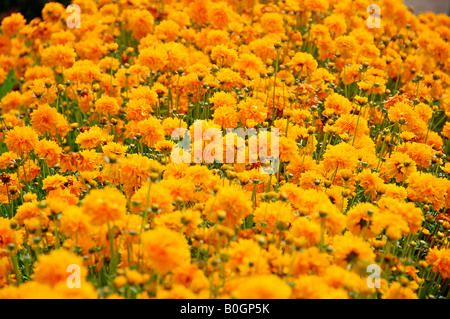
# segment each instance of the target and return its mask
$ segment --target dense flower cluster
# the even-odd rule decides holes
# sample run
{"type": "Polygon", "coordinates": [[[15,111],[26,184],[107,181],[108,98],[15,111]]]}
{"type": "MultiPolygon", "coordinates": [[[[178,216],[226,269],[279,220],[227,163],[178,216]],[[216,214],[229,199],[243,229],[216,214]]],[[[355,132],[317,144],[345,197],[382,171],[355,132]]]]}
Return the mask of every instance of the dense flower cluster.
{"type": "Polygon", "coordinates": [[[69,12],[59,3],[46,3],[41,17],[28,22],[17,12],[1,21],[0,48],[0,298],[438,298],[450,295],[450,121],[450,16],[413,13],[399,0],[312,0],[258,1],[208,0],[116,1],[73,0],[81,8],[80,27],[68,28],[69,12]],[[189,163],[175,161],[173,155],[188,132],[193,137],[199,129],[203,139],[191,141],[192,149],[200,147],[201,155],[191,154],[189,163]],[[381,28],[368,28],[368,6],[375,2],[382,11],[381,28]],[[380,268],[380,285],[370,285],[368,265],[380,268]],[[242,138],[228,129],[254,129],[255,135],[242,138]],[[224,143],[224,158],[231,150],[232,160],[220,163],[221,152],[212,146],[224,143]],[[209,129],[220,130],[222,136],[208,139],[209,129]],[[278,129],[268,141],[263,129],[278,129]],[[251,145],[266,156],[251,155],[251,145]],[[276,169],[267,169],[277,153],[276,169]],[[205,151],[215,150],[210,158],[201,158],[205,151]],[[243,151],[245,161],[237,161],[237,153],[243,151]],[[174,138],[173,132],[185,132],[174,138]]]}

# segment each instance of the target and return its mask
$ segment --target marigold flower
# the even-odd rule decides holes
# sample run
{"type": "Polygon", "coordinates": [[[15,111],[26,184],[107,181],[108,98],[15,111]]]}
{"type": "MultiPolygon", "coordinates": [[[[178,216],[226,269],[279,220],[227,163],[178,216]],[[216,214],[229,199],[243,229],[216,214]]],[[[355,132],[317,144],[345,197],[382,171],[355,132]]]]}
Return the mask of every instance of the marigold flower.
{"type": "Polygon", "coordinates": [[[42,188],[48,191],[50,191],[63,186],[67,183],[68,183],[68,179],[65,177],[61,175],[57,174],[54,175],[46,177],[43,181],[43,186],[42,188]]]}
{"type": "Polygon", "coordinates": [[[438,249],[436,246],[429,251],[426,260],[427,263],[432,265],[433,267],[433,271],[436,272],[440,272],[442,276],[444,279],[449,278],[450,278],[450,249],[446,249],[444,248],[438,249]]]}
{"type": "Polygon", "coordinates": [[[408,224],[405,219],[401,216],[390,212],[386,212],[381,214],[377,214],[373,219],[373,225],[372,230],[373,228],[374,233],[379,234],[384,230],[386,230],[386,236],[391,240],[398,240],[404,235],[408,234],[410,230],[408,224]]]}
{"type": "Polygon", "coordinates": [[[90,219],[93,225],[102,225],[115,222],[123,219],[126,213],[126,206],[127,202],[125,197],[119,190],[109,187],[101,189],[94,189],[83,199],[83,211],[90,219]]]}
{"type": "Polygon", "coordinates": [[[51,46],[45,49],[42,53],[42,63],[48,66],[55,66],[59,67],[68,68],[72,66],[75,61],[76,55],[75,51],[72,47],[58,44],[57,45],[51,46]]]}
{"type": "Polygon", "coordinates": [[[256,124],[260,124],[266,120],[267,116],[268,109],[264,106],[263,102],[258,99],[249,98],[243,101],[239,102],[238,107],[239,111],[239,115],[242,123],[247,123],[248,120],[253,120],[256,124]]]}
{"type": "Polygon", "coordinates": [[[8,245],[13,245],[16,249],[20,249],[23,242],[23,238],[21,234],[10,227],[12,221],[6,218],[0,217],[0,236],[2,239],[0,242],[0,248],[2,249],[0,252],[0,257],[9,255],[9,249],[8,245]]]}
{"type": "Polygon", "coordinates": [[[41,104],[31,115],[31,122],[34,129],[41,134],[48,133],[54,137],[58,137],[62,138],[66,136],[69,130],[69,124],[66,118],[62,114],[57,112],[56,108],[52,107],[47,104],[41,104]]]}
{"type": "Polygon", "coordinates": [[[333,146],[329,145],[324,156],[323,165],[326,170],[333,171],[339,169],[337,168],[343,169],[341,168],[354,169],[358,163],[358,159],[353,147],[350,145],[345,143],[341,143],[333,146]]]}
{"type": "Polygon", "coordinates": [[[217,109],[221,107],[236,107],[236,103],[237,103],[235,95],[231,93],[220,91],[215,93],[214,94],[209,100],[211,107],[210,109],[213,110],[217,109]]]}
{"type": "Polygon", "coordinates": [[[154,21],[154,17],[148,10],[142,9],[133,9],[131,10],[127,10],[125,13],[127,24],[127,29],[132,31],[134,36],[139,40],[144,37],[153,30],[154,21]]]}
{"type": "MultiPolygon", "coordinates": [[[[229,46],[224,44],[220,44],[220,45],[214,47],[211,51],[211,58],[217,65],[225,67],[231,67],[238,59],[238,55],[235,49],[229,48],[229,46]]],[[[216,94],[223,93],[221,92],[217,92],[216,94]]]]}
{"type": "Polygon", "coordinates": [[[303,248],[310,247],[316,245],[320,242],[320,234],[321,232],[319,224],[309,221],[309,219],[303,217],[299,217],[293,221],[291,229],[291,233],[294,237],[294,244],[298,247],[305,247],[303,248]]]}
{"type": "Polygon", "coordinates": [[[45,4],[42,10],[42,16],[45,22],[46,21],[50,21],[54,22],[58,21],[64,12],[65,10],[64,6],[60,3],[54,2],[50,2],[45,4]]]}
{"type": "Polygon", "coordinates": [[[353,234],[358,235],[363,234],[365,238],[370,238],[374,236],[372,228],[372,216],[379,213],[379,208],[369,203],[361,203],[351,208],[347,213],[347,227],[353,234]]]}
{"type": "Polygon", "coordinates": [[[7,113],[12,110],[17,110],[21,106],[23,102],[21,93],[18,91],[11,91],[6,94],[1,100],[1,109],[3,114],[7,113]]]}
{"type": "Polygon", "coordinates": [[[25,126],[23,127],[16,127],[12,130],[6,133],[5,142],[9,150],[21,155],[22,155],[31,151],[35,148],[39,140],[37,133],[29,126],[25,126]]]}
{"type": "Polygon", "coordinates": [[[298,276],[309,274],[322,274],[325,270],[330,264],[330,260],[326,256],[326,255],[320,252],[319,248],[315,247],[311,247],[304,250],[295,257],[294,262],[292,269],[293,275],[297,277],[298,276]]]}
{"type": "Polygon", "coordinates": [[[151,185],[148,183],[143,183],[140,189],[132,196],[131,200],[140,205],[132,209],[133,212],[144,211],[153,205],[157,205],[158,209],[157,210],[164,213],[171,213],[173,210],[173,203],[174,199],[171,194],[170,190],[164,187],[158,183],[154,183],[151,185]]]}
{"type": "Polygon", "coordinates": [[[9,37],[13,37],[17,32],[19,30],[26,24],[26,20],[21,13],[14,13],[9,16],[4,18],[1,23],[1,29],[3,33],[9,37]]]}
{"type": "Polygon", "coordinates": [[[62,282],[66,284],[68,277],[68,270],[69,266],[74,265],[78,266],[80,270],[80,277],[84,279],[88,272],[84,266],[82,258],[65,250],[56,250],[47,255],[40,255],[35,269],[34,277],[37,282],[54,286],[62,282]]]}
{"type": "Polygon", "coordinates": [[[398,152],[394,152],[386,161],[386,165],[383,165],[381,170],[385,174],[390,178],[395,178],[396,182],[406,181],[408,177],[412,174],[417,171],[415,162],[406,154],[398,152]]]}
{"type": "Polygon", "coordinates": [[[152,108],[148,103],[146,99],[132,99],[127,103],[127,107],[126,111],[127,115],[127,119],[131,120],[140,121],[149,118],[150,114],[154,112],[152,108]]]}
{"type": "Polygon", "coordinates": [[[308,53],[300,52],[299,52],[295,54],[290,63],[294,69],[296,73],[303,77],[307,75],[311,75],[317,68],[318,64],[314,57],[308,53]]]}
{"type": "Polygon", "coordinates": [[[271,203],[264,204],[259,207],[255,210],[253,219],[256,224],[257,229],[264,229],[265,232],[271,233],[275,231],[279,224],[284,224],[289,227],[294,218],[294,214],[289,204],[279,201],[271,203]]]}
{"type": "Polygon", "coordinates": [[[137,123],[137,131],[141,134],[142,138],[142,142],[150,147],[154,147],[158,141],[164,140],[164,130],[162,125],[160,121],[151,115],[149,118],[141,121],[137,123]]]}
{"type": "Polygon", "coordinates": [[[127,146],[122,144],[110,141],[101,147],[104,155],[111,158],[116,157],[122,157],[124,156],[127,149],[127,146]]]}
{"type": "Polygon", "coordinates": [[[105,132],[100,127],[96,126],[92,126],[87,130],[79,134],[78,135],[74,143],[80,144],[80,147],[90,149],[100,146],[112,141],[113,137],[109,135],[105,132]]]}
{"type": "Polygon", "coordinates": [[[227,268],[234,272],[246,275],[255,270],[253,269],[258,269],[259,273],[262,274],[267,273],[268,267],[266,260],[267,256],[267,252],[261,249],[256,241],[248,239],[243,239],[241,238],[234,242],[231,242],[228,251],[230,258],[229,262],[227,264],[227,268]]]}
{"type": "Polygon", "coordinates": [[[411,288],[402,286],[400,282],[394,282],[383,295],[382,298],[385,299],[418,299],[417,295],[414,292],[411,288]]]}
{"type": "Polygon", "coordinates": [[[346,233],[341,236],[337,236],[333,237],[332,242],[332,246],[335,252],[334,255],[336,262],[345,266],[350,263],[356,263],[359,261],[371,263],[374,260],[375,256],[371,247],[370,244],[359,237],[354,235],[350,233],[346,233]]]}
{"type": "Polygon", "coordinates": [[[80,207],[72,206],[66,209],[65,209],[62,215],[60,220],[61,224],[61,231],[69,236],[73,236],[77,237],[77,238],[88,234],[92,227],[89,222],[89,218],[85,214],[80,207]]]}
{"type": "Polygon", "coordinates": [[[430,174],[417,172],[413,172],[408,178],[408,186],[406,190],[409,198],[415,202],[431,202],[432,207],[436,210],[439,210],[444,207],[445,203],[445,199],[448,180],[436,177],[430,174]]]}
{"type": "Polygon", "coordinates": [[[235,109],[235,107],[224,106],[215,110],[214,115],[213,113],[214,123],[215,123],[219,125],[223,128],[225,129],[230,128],[236,128],[238,124],[239,119],[238,114],[235,109]]]}
{"type": "Polygon", "coordinates": [[[159,45],[155,47],[149,47],[142,50],[139,55],[139,62],[153,71],[160,71],[164,69],[168,62],[168,55],[165,49],[159,45]]]}
{"type": "Polygon", "coordinates": [[[304,5],[308,9],[319,13],[324,12],[329,9],[329,0],[305,0],[304,5]]]}
{"type": "Polygon", "coordinates": [[[142,237],[143,253],[150,263],[150,266],[158,273],[166,273],[172,271],[177,268],[177,267],[189,262],[190,254],[186,239],[178,233],[163,227],[158,227],[154,229],[143,233],[142,237]]]}
{"type": "Polygon", "coordinates": [[[52,167],[59,163],[60,157],[62,153],[62,149],[55,141],[42,139],[36,145],[35,149],[35,153],[40,159],[44,159],[48,166],[48,167],[52,167]]]}
{"type": "Polygon", "coordinates": [[[98,99],[95,103],[95,108],[97,112],[103,113],[111,115],[116,115],[118,112],[120,108],[116,98],[103,95],[102,97],[98,99]]]}
{"type": "Polygon", "coordinates": [[[219,213],[224,211],[226,215],[223,221],[223,224],[230,227],[234,227],[240,225],[242,219],[248,216],[251,212],[251,202],[247,196],[237,187],[226,187],[219,190],[219,191],[216,195],[216,199],[211,199],[206,205],[207,207],[211,207],[212,212],[211,216],[211,220],[215,222],[219,222],[219,213]]]}
{"type": "Polygon", "coordinates": [[[292,291],[291,287],[278,277],[274,275],[261,275],[259,276],[251,277],[251,279],[244,282],[244,283],[237,286],[237,289],[232,292],[232,295],[236,296],[236,298],[253,299],[286,299],[290,297],[292,291]]]}
{"type": "Polygon", "coordinates": [[[333,93],[326,98],[325,103],[325,109],[337,114],[347,114],[351,111],[352,107],[351,103],[348,99],[343,96],[336,93],[333,93]]]}
{"type": "Polygon", "coordinates": [[[266,34],[275,33],[282,33],[284,32],[284,28],[283,17],[281,14],[274,12],[270,12],[268,13],[264,13],[261,18],[261,24],[263,29],[266,34]]]}

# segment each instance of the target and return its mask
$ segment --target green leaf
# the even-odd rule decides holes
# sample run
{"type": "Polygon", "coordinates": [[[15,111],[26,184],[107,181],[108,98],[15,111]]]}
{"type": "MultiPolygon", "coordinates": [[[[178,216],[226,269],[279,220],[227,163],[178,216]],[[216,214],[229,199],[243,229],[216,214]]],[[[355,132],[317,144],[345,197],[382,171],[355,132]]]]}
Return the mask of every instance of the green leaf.
{"type": "Polygon", "coordinates": [[[14,84],[18,83],[17,82],[17,78],[16,80],[15,74],[13,69],[11,69],[6,79],[2,85],[0,87],[0,99],[2,98],[8,93],[12,91],[14,84]]]}

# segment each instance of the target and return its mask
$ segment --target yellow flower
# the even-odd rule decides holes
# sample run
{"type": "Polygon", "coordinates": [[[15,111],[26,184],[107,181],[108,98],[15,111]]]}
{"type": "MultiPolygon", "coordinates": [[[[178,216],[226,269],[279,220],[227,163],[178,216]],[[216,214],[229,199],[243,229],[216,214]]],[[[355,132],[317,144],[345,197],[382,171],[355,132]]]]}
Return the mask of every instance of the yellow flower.
{"type": "Polygon", "coordinates": [[[414,292],[411,288],[402,286],[400,282],[395,282],[391,284],[391,285],[387,290],[382,296],[383,299],[418,299],[417,295],[414,292]]]}
{"type": "Polygon", "coordinates": [[[25,126],[23,127],[16,127],[12,130],[6,133],[5,142],[9,150],[21,155],[29,152],[33,150],[38,142],[39,141],[37,133],[29,126],[25,126]]]}
{"type": "Polygon", "coordinates": [[[79,237],[86,235],[88,235],[91,229],[91,225],[89,224],[89,220],[81,208],[75,206],[71,206],[64,210],[60,220],[61,226],[61,231],[66,234],[70,236],[79,237]]]}
{"type": "Polygon", "coordinates": [[[350,233],[345,233],[345,235],[336,236],[332,238],[332,246],[334,251],[334,257],[336,262],[345,266],[350,263],[354,264],[360,261],[363,262],[370,262],[374,261],[375,255],[369,243],[365,241],[360,237],[354,235],[350,233]]]}
{"type": "Polygon", "coordinates": [[[67,68],[71,67],[75,60],[76,54],[73,48],[67,45],[68,46],[58,44],[57,45],[53,45],[45,49],[42,53],[42,61],[44,65],[50,66],[54,66],[67,68]]]}
{"type": "Polygon", "coordinates": [[[444,279],[449,278],[450,278],[450,249],[443,248],[439,249],[436,247],[430,250],[427,256],[426,261],[428,263],[432,265],[433,265],[433,271],[435,272],[439,271],[444,279]]]}
{"type": "Polygon", "coordinates": [[[254,276],[240,284],[232,293],[236,298],[241,299],[286,299],[290,298],[292,290],[290,286],[285,282],[277,276],[273,275],[260,275],[258,276],[254,276]]]}
{"type": "Polygon", "coordinates": [[[178,233],[163,227],[158,227],[142,234],[142,243],[144,256],[150,262],[150,266],[158,273],[166,273],[172,271],[179,266],[190,261],[190,252],[185,238],[178,233]]]}
{"type": "Polygon", "coordinates": [[[82,208],[84,213],[89,217],[93,225],[101,225],[115,222],[123,219],[126,213],[126,206],[127,202],[125,197],[119,190],[109,187],[101,189],[93,189],[83,200],[83,204],[82,208]]]}
{"type": "Polygon", "coordinates": [[[69,272],[75,269],[79,269],[80,280],[85,279],[88,272],[83,263],[83,259],[80,257],[63,249],[53,251],[47,255],[40,254],[35,269],[34,278],[37,282],[54,286],[61,282],[66,284],[71,273],[69,272]]]}
{"type": "Polygon", "coordinates": [[[63,187],[68,183],[68,179],[62,175],[56,174],[55,175],[49,176],[43,180],[43,186],[42,188],[48,191],[48,192],[57,188],[63,187]]]}

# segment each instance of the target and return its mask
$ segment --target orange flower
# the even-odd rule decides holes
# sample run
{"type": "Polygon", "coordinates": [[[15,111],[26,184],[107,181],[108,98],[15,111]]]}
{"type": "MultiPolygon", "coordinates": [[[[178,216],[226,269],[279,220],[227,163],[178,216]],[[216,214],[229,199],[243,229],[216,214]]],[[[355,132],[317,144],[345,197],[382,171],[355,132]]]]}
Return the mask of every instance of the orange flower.
{"type": "Polygon", "coordinates": [[[34,279],[40,283],[54,286],[60,283],[66,284],[70,273],[68,272],[69,266],[74,265],[79,267],[80,271],[80,277],[84,280],[88,272],[86,268],[84,267],[82,258],[63,249],[50,252],[48,255],[41,254],[35,267],[34,279]]]}
{"type": "Polygon", "coordinates": [[[236,287],[232,294],[237,298],[252,299],[286,299],[290,297],[292,290],[290,286],[280,278],[274,275],[260,275],[252,277],[236,287]]]}
{"type": "Polygon", "coordinates": [[[318,65],[317,61],[315,60],[313,56],[308,53],[301,52],[297,52],[292,59],[290,63],[294,69],[296,73],[303,77],[307,75],[311,75],[316,69],[318,65]]]}
{"type": "Polygon", "coordinates": [[[154,229],[143,233],[142,237],[143,253],[150,263],[150,266],[158,273],[166,273],[171,271],[181,265],[189,262],[190,254],[186,239],[181,234],[163,227],[158,227],[154,229]]]}
{"type": "Polygon", "coordinates": [[[332,240],[332,246],[335,251],[334,256],[336,262],[345,266],[350,263],[356,263],[357,261],[370,262],[374,261],[375,255],[372,249],[370,244],[359,237],[347,232],[345,235],[335,236],[332,240]]]}
{"type": "Polygon", "coordinates": [[[308,219],[304,217],[297,217],[292,224],[291,233],[294,238],[294,244],[298,247],[306,248],[319,244],[320,240],[321,229],[319,224],[312,222],[308,219]]]}
{"type": "Polygon", "coordinates": [[[436,177],[431,174],[416,172],[412,172],[408,177],[408,185],[407,190],[408,198],[416,202],[420,202],[431,203],[433,209],[438,211],[445,206],[445,200],[448,181],[447,179],[439,178],[436,177]]]}
{"type": "Polygon", "coordinates": [[[213,113],[214,123],[215,123],[219,125],[223,128],[225,129],[230,128],[236,128],[238,124],[239,119],[238,114],[235,109],[235,107],[224,106],[215,110],[214,115],[213,113]]]}
{"type": "Polygon", "coordinates": [[[281,14],[274,12],[270,12],[268,13],[264,13],[261,18],[261,24],[263,29],[266,34],[275,33],[283,33],[284,31],[284,26],[283,17],[281,14]]]}
{"type": "Polygon", "coordinates": [[[247,98],[246,100],[239,102],[238,106],[239,112],[239,116],[241,120],[241,123],[246,124],[249,120],[253,120],[255,124],[260,124],[266,120],[267,116],[268,108],[264,106],[263,102],[261,100],[252,98],[247,98]]]}
{"type": "Polygon", "coordinates": [[[153,30],[154,21],[154,17],[148,10],[142,9],[134,9],[130,10],[127,10],[125,13],[127,25],[127,29],[132,31],[134,36],[139,40],[143,38],[153,30]]]}
{"type": "Polygon", "coordinates": [[[42,134],[47,133],[51,134],[55,139],[58,135],[61,139],[66,136],[69,130],[69,126],[68,122],[65,117],[61,114],[57,112],[56,108],[52,107],[47,104],[41,104],[31,115],[31,120],[33,128],[38,132],[42,134]]]}
{"type": "Polygon", "coordinates": [[[155,27],[155,31],[154,33],[157,38],[161,40],[172,41],[176,40],[179,34],[179,25],[175,22],[171,20],[165,20],[161,22],[155,27]]]}
{"type": "Polygon", "coordinates": [[[6,114],[7,113],[11,110],[17,110],[22,105],[23,101],[22,94],[18,91],[11,91],[6,94],[1,100],[1,104],[2,114],[6,114]]]}
{"type": "Polygon", "coordinates": [[[436,247],[430,250],[428,254],[426,259],[427,263],[433,265],[433,269],[434,273],[439,271],[444,279],[449,278],[450,278],[450,249],[443,248],[439,249],[436,247]]]}
{"type": "MultiPolygon", "coordinates": [[[[227,67],[231,67],[238,59],[238,55],[236,51],[236,50],[229,48],[228,45],[222,44],[219,45],[214,47],[211,51],[211,59],[217,63],[217,65],[227,67]]],[[[223,93],[225,92],[218,92],[214,94],[218,94],[223,93]]]]}
{"type": "Polygon", "coordinates": [[[235,95],[231,93],[220,91],[219,92],[215,92],[213,96],[209,99],[209,102],[211,106],[209,109],[214,110],[221,107],[235,107],[237,102],[236,99],[235,95]]]}
{"type": "Polygon", "coordinates": [[[224,219],[223,224],[229,227],[238,227],[240,224],[243,218],[247,217],[251,212],[251,202],[249,198],[237,187],[223,187],[216,195],[216,199],[209,200],[206,206],[211,208],[212,211],[211,218],[212,221],[216,222],[220,219],[224,219]],[[219,217],[222,213],[225,216],[219,217]]]}
{"type": "Polygon", "coordinates": [[[383,295],[382,298],[385,299],[418,299],[417,295],[414,292],[411,288],[402,286],[400,282],[394,282],[383,295]]]}
{"type": "Polygon", "coordinates": [[[89,149],[106,144],[107,142],[111,142],[113,138],[114,137],[107,134],[107,133],[103,131],[100,127],[96,126],[92,126],[87,130],[83,132],[78,135],[75,141],[75,143],[80,144],[80,147],[89,149]]]}
{"type": "Polygon", "coordinates": [[[10,220],[2,217],[0,217],[0,238],[2,239],[0,242],[0,257],[9,255],[9,249],[8,245],[13,244],[16,249],[20,250],[23,239],[22,235],[18,232],[14,230],[10,227],[10,220]]]}
{"type": "Polygon", "coordinates": [[[51,2],[45,4],[42,10],[42,16],[44,21],[50,21],[54,22],[59,21],[65,10],[64,6],[60,3],[55,2],[51,2]]]}
{"type": "Polygon", "coordinates": [[[141,134],[142,138],[142,142],[150,147],[154,147],[158,141],[163,140],[165,135],[163,127],[160,121],[151,115],[149,118],[141,121],[137,123],[137,131],[141,134]]]}
{"type": "Polygon", "coordinates": [[[60,157],[62,154],[62,149],[55,141],[42,139],[38,142],[35,148],[35,153],[40,159],[44,159],[48,166],[48,167],[52,167],[57,164],[59,163],[60,157]]]}
{"type": "Polygon", "coordinates": [[[385,177],[391,178],[395,177],[396,182],[406,181],[408,175],[409,176],[417,170],[415,162],[406,154],[398,152],[394,152],[390,158],[386,160],[386,165],[383,165],[381,171],[387,176],[385,177]]]}
{"type": "Polygon", "coordinates": [[[108,187],[101,189],[94,189],[83,199],[83,212],[89,217],[93,225],[101,225],[116,222],[123,219],[126,213],[126,206],[127,202],[125,196],[115,188],[108,187]]]}
{"type": "Polygon", "coordinates": [[[42,188],[48,191],[48,192],[55,189],[62,187],[68,182],[67,178],[61,175],[57,174],[54,175],[46,177],[43,181],[43,186],[42,188]]]}
{"type": "Polygon", "coordinates": [[[57,45],[51,46],[45,49],[42,53],[42,64],[49,66],[54,66],[68,68],[72,66],[75,61],[76,55],[75,51],[72,47],[58,44],[57,45]]]}
{"type": "Polygon", "coordinates": [[[16,127],[12,130],[6,133],[5,142],[9,150],[21,155],[22,155],[31,151],[35,148],[39,140],[38,135],[32,128],[28,126],[22,127],[16,127]]]}
{"type": "Polygon", "coordinates": [[[17,32],[19,30],[26,24],[26,20],[25,19],[21,13],[14,13],[9,16],[4,18],[1,23],[1,29],[5,35],[9,37],[13,37],[17,32]]]}
{"type": "Polygon", "coordinates": [[[74,206],[72,206],[66,209],[65,209],[62,215],[60,220],[61,224],[61,231],[65,234],[69,236],[73,236],[78,237],[89,234],[91,227],[89,223],[89,219],[85,217],[87,217],[83,212],[81,208],[74,206]]]}
{"type": "Polygon", "coordinates": [[[153,71],[160,71],[164,69],[168,62],[168,55],[164,48],[160,46],[154,47],[149,47],[142,50],[139,55],[139,62],[153,71]]]}
{"type": "Polygon", "coordinates": [[[347,227],[353,234],[358,235],[363,234],[365,239],[367,235],[368,239],[374,235],[375,235],[372,230],[372,217],[374,214],[378,214],[379,210],[377,207],[372,204],[368,203],[361,203],[351,208],[347,213],[347,227]]]}
{"type": "Polygon", "coordinates": [[[351,145],[345,143],[341,143],[334,146],[330,145],[327,148],[326,152],[324,156],[323,164],[325,169],[329,171],[333,171],[339,168],[340,169],[344,168],[349,169],[354,169],[358,163],[358,158],[356,153],[354,149],[351,145]]]}
{"type": "Polygon", "coordinates": [[[115,115],[118,114],[120,107],[118,103],[116,98],[103,95],[102,97],[98,99],[95,103],[95,107],[96,111],[102,113],[111,115],[115,115]]]}
{"type": "Polygon", "coordinates": [[[149,105],[148,104],[146,99],[131,99],[127,104],[126,112],[127,114],[127,119],[131,120],[140,121],[144,120],[148,118],[149,118],[150,114],[154,112],[151,106],[149,105]]]}
{"type": "Polygon", "coordinates": [[[343,96],[336,93],[332,94],[326,98],[325,103],[325,108],[327,112],[331,112],[332,115],[334,113],[339,114],[348,114],[352,109],[352,104],[348,99],[343,96]]]}

